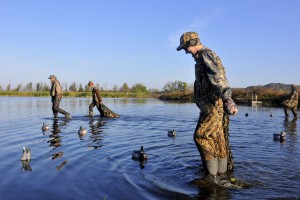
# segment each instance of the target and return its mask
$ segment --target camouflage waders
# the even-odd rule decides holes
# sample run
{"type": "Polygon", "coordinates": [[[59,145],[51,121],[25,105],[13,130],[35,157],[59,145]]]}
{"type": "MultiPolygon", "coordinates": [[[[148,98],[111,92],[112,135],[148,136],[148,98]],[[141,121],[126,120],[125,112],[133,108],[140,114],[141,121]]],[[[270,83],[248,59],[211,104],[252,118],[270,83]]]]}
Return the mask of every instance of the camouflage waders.
{"type": "Polygon", "coordinates": [[[227,157],[227,171],[233,171],[233,161],[229,143],[229,118],[228,114],[224,113],[223,104],[222,99],[218,99],[215,106],[211,104],[206,104],[201,110],[200,116],[198,122],[194,135],[194,140],[202,159],[203,165],[205,168],[205,160],[210,160],[214,158],[222,159],[227,157]]]}
{"type": "Polygon", "coordinates": [[[196,103],[200,110],[200,115],[194,135],[194,141],[200,153],[204,168],[206,170],[205,161],[215,159],[213,158],[222,159],[227,158],[227,171],[233,171],[233,159],[229,143],[229,115],[225,112],[223,104],[224,99],[231,99],[231,90],[229,87],[225,74],[225,70],[219,57],[212,51],[205,47],[198,52],[198,56],[195,67],[195,73],[196,79],[194,85],[194,92],[196,103]]]}
{"type": "Polygon", "coordinates": [[[61,100],[61,96],[52,96],[52,109],[54,117],[54,118],[58,118],[58,113],[62,113],[60,114],[66,115],[67,113],[67,112],[60,108],[59,109],[59,105],[61,100]]]}

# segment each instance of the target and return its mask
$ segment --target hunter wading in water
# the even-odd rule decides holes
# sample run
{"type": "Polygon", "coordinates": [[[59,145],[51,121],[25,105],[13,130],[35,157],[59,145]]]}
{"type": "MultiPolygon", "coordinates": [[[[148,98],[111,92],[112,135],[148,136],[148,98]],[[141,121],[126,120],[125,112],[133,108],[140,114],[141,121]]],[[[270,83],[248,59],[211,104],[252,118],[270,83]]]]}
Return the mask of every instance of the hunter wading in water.
{"type": "Polygon", "coordinates": [[[201,44],[197,33],[193,32],[185,32],[180,39],[180,44],[177,49],[177,51],[184,49],[187,54],[192,54],[192,56],[196,62],[195,67],[194,98],[195,97],[196,104],[200,110],[200,114],[197,126],[194,135],[194,140],[200,154],[205,172],[205,176],[204,177],[207,181],[218,184],[222,180],[229,179],[229,172],[233,172],[233,161],[229,143],[229,115],[235,115],[238,111],[237,107],[231,97],[231,91],[225,74],[225,70],[219,57],[211,50],[201,44]]]}
{"type": "Polygon", "coordinates": [[[52,104],[52,109],[54,117],[54,119],[58,119],[58,113],[65,115],[65,119],[71,119],[70,113],[67,112],[60,108],[59,107],[59,106],[62,96],[63,93],[61,88],[60,83],[55,76],[56,75],[50,75],[48,79],[50,79],[51,83],[50,96],[51,96],[52,104]]]}
{"type": "Polygon", "coordinates": [[[101,97],[99,89],[95,87],[94,83],[91,80],[90,82],[89,80],[88,85],[92,90],[92,102],[89,106],[89,116],[92,117],[93,115],[93,108],[96,106],[101,116],[102,117],[113,118],[117,118],[120,116],[112,111],[102,103],[102,97],[101,97]]]}
{"type": "Polygon", "coordinates": [[[289,110],[291,110],[295,118],[297,117],[298,98],[298,93],[297,88],[295,84],[292,84],[291,87],[291,92],[289,96],[289,98],[282,102],[282,104],[284,107],[284,109],[285,117],[289,117],[289,110]]]}
{"type": "Polygon", "coordinates": [[[92,117],[93,115],[93,108],[96,106],[101,116],[104,117],[104,113],[102,109],[101,108],[102,101],[102,97],[101,97],[99,89],[95,87],[94,83],[91,80],[90,82],[89,80],[88,85],[91,88],[92,92],[92,102],[89,106],[89,116],[92,117]]]}

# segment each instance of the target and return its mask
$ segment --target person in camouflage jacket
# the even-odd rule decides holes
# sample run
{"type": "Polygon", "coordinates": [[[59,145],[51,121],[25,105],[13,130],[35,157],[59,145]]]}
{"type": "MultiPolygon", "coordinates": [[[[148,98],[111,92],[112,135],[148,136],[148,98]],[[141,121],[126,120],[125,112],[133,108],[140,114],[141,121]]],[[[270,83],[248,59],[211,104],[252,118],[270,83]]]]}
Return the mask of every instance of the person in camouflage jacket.
{"type": "Polygon", "coordinates": [[[96,106],[101,116],[102,117],[113,118],[117,118],[120,116],[109,109],[109,108],[102,103],[102,97],[101,97],[99,89],[98,89],[91,80],[90,82],[89,80],[88,85],[92,90],[92,101],[90,105],[89,106],[89,116],[92,117],[93,115],[93,107],[95,107],[96,106]]]}
{"type": "Polygon", "coordinates": [[[50,75],[48,79],[50,79],[51,83],[50,95],[51,97],[52,105],[52,109],[54,117],[56,120],[58,117],[58,113],[64,114],[66,119],[70,119],[71,118],[70,113],[67,112],[60,108],[59,107],[59,106],[62,96],[63,93],[61,88],[60,83],[55,75],[50,75]]]}
{"type": "Polygon", "coordinates": [[[282,102],[282,104],[284,107],[285,118],[286,117],[290,116],[289,115],[289,110],[291,110],[295,118],[297,117],[298,98],[298,92],[297,88],[295,84],[292,84],[291,87],[291,92],[289,96],[289,98],[282,102]]]}
{"type": "Polygon", "coordinates": [[[194,135],[194,140],[200,154],[203,165],[206,172],[205,177],[206,179],[215,183],[219,183],[220,179],[228,179],[227,172],[233,172],[233,161],[229,143],[229,127],[229,115],[235,115],[238,111],[237,107],[231,97],[231,91],[225,74],[225,70],[219,57],[210,49],[201,44],[197,33],[193,32],[185,32],[180,39],[180,44],[177,49],[177,51],[184,49],[187,54],[191,54],[196,62],[195,67],[194,98],[195,97],[196,104],[200,110],[200,114],[197,126],[194,135]]]}

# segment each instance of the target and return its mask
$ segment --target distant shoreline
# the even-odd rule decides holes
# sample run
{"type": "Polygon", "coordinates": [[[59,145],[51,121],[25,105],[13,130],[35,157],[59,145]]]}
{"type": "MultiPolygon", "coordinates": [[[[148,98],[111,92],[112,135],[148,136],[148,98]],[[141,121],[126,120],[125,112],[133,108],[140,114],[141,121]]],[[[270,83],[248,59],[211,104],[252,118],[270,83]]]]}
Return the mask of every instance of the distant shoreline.
{"type": "MultiPolygon", "coordinates": [[[[118,92],[108,91],[102,91],[100,95],[104,98],[156,98],[162,101],[168,101],[184,103],[194,103],[194,94],[192,91],[182,92],[173,92],[161,94],[151,93],[142,93],[122,92],[116,91],[118,92]]],[[[281,102],[287,98],[288,92],[276,91],[256,91],[258,94],[258,100],[262,102],[261,106],[268,106],[281,107],[281,102]]],[[[250,93],[244,90],[240,89],[232,89],[232,97],[237,104],[242,105],[250,105],[253,97],[250,93]]],[[[50,97],[50,96],[48,91],[31,92],[27,92],[21,91],[23,92],[11,91],[0,91],[0,96],[4,96],[27,97],[50,97]]],[[[92,97],[92,92],[64,92],[63,95],[65,97],[92,97]]],[[[298,108],[300,104],[299,101],[298,108]]]]}
{"type": "MultiPolygon", "coordinates": [[[[146,98],[153,97],[153,95],[151,94],[143,93],[119,92],[103,91],[105,92],[101,92],[101,96],[105,98],[107,97],[112,98],[146,98]]],[[[49,91],[28,92],[22,91],[23,92],[11,91],[0,91],[0,96],[7,96],[26,97],[50,97],[49,91]]],[[[63,95],[63,97],[92,97],[92,92],[64,92],[63,95]]]]}

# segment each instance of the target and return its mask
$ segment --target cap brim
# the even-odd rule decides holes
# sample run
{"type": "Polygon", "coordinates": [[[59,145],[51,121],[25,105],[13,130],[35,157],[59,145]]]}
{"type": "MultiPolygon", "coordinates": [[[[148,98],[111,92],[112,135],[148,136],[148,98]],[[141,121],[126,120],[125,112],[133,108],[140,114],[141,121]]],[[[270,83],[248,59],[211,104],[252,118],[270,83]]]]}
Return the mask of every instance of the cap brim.
{"type": "Polygon", "coordinates": [[[182,47],[185,45],[182,44],[178,46],[176,50],[179,51],[184,48],[182,47]]]}

